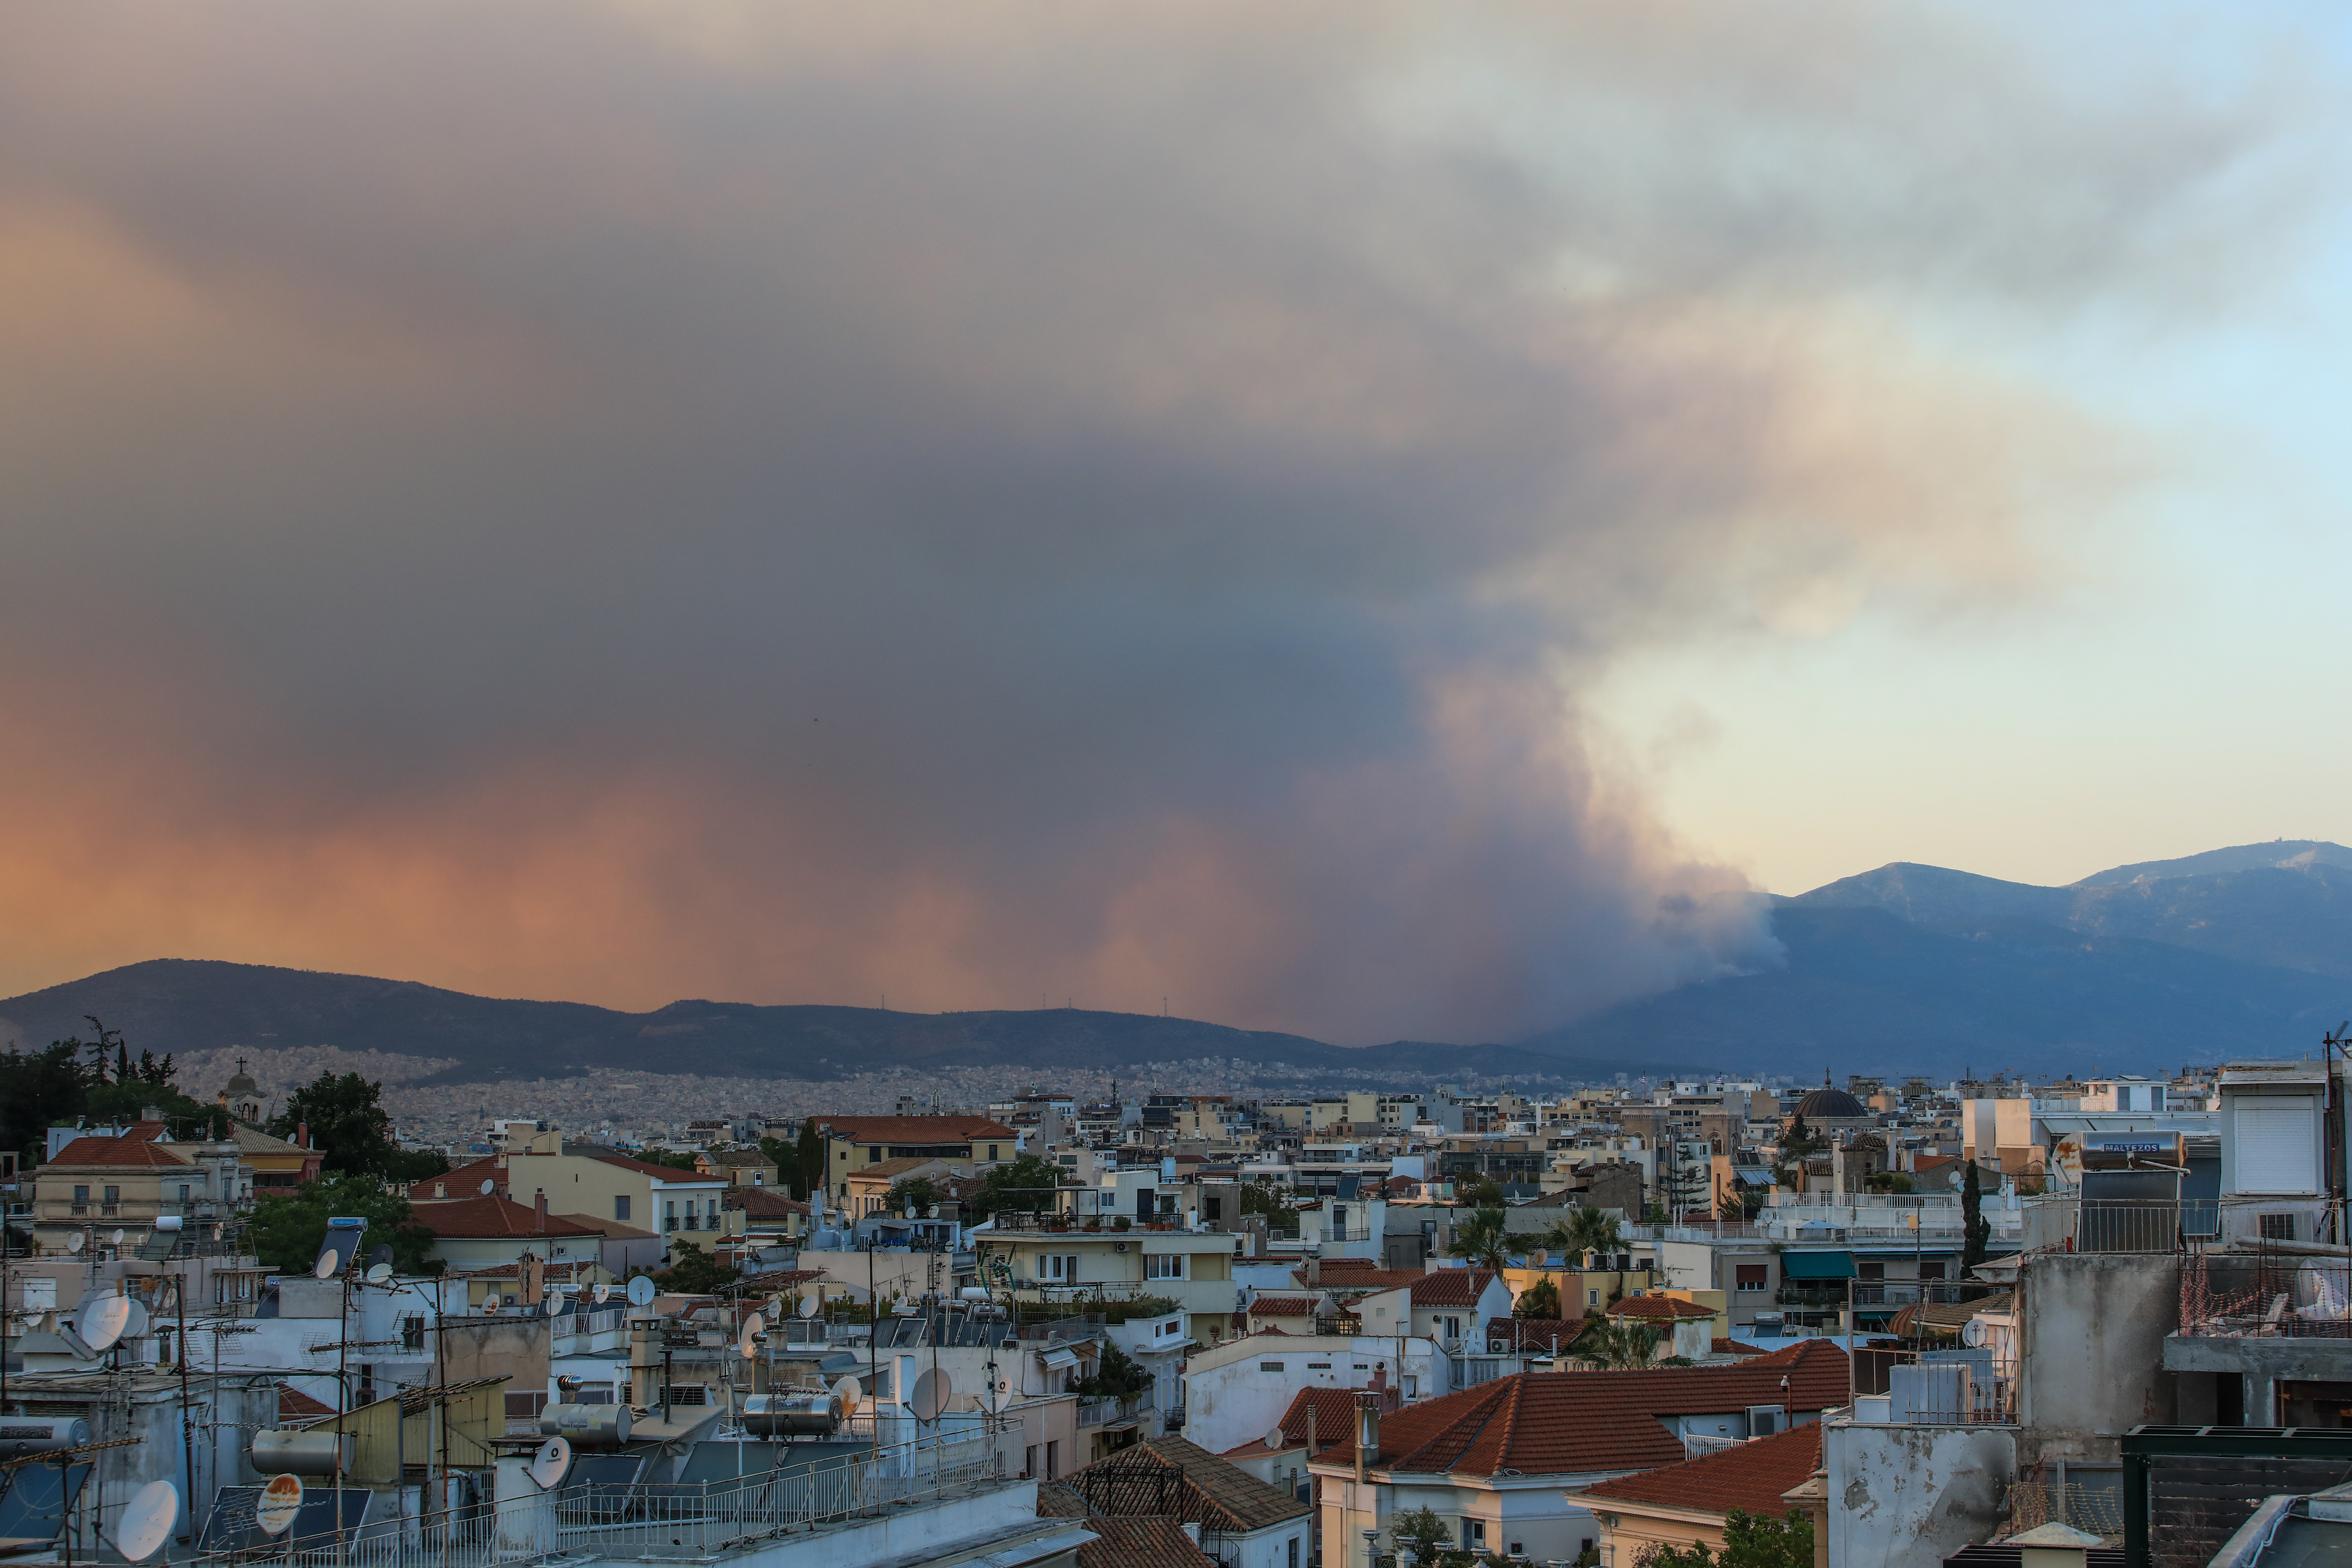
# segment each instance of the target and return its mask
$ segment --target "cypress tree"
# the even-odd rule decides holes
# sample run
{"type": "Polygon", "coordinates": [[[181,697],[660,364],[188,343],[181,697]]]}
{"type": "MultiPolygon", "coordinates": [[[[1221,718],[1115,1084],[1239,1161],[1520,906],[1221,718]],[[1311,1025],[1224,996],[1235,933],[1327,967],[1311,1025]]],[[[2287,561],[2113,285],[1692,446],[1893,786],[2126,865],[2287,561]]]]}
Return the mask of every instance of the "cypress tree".
{"type": "Polygon", "coordinates": [[[1982,1215],[1982,1184],[1978,1163],[1972,1159],[1969,1163],[1965,1177],[1962,1196],[1964,1228],[1964,1245],[1962,1265],[1964,1270],[1983,1262],[1986,1258],[1990,1226],[1982,1215]]]}

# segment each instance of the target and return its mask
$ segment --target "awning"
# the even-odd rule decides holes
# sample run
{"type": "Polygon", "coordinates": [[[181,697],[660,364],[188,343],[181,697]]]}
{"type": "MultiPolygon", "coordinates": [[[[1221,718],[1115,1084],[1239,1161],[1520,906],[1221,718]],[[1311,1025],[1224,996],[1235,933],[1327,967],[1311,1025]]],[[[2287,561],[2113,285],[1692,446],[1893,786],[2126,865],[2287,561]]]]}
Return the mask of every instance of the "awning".
{"type": "Polygon", "coordinates": [[[1046,1370],[1065,1369],[1077,1364],[1079,1358],[1071,1351],[1060,1347],[1042,1352],[1043,1364],[1046,1370]]]}
{"type": "Polygon", "coordinates": [[[1849,1250],[1804,1252],[1790,1251],[1780,1254],[1782,1278],[1793,1280],[1837,1280],[1855,1278],[1857,1273],[1853,1256],[1849,1250]]]}

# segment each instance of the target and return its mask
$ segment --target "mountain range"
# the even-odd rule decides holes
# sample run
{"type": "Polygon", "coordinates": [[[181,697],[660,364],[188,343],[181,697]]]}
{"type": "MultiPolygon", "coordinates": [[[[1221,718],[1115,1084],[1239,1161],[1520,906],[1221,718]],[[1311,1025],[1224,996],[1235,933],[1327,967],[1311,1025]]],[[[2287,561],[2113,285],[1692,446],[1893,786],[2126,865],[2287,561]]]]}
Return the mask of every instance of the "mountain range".
{"type": "Polygon", "coordinates": [[[42,1044],[85,1029],[90,1013],[156,1052],[320,1045],[454,1059],[442,1082],[572,1075],[596,1068],[824,1080],[866,1072],[947,1067],[1115,1069],[1206,1058],[1251,1063],[1310,1082],[1393,1080],[1402,1087],[1465,1077],[1608,1079],[1617,1073],[2024,1073],[2147,1071],[2243,1056],[2305,1055],[2352,1011],[2352,851],[2332,843],[2284,840],[2105,870],[2062,888],[2014,882],[1900,861],[1775,902],[1770,914],[1783,963],[1628,1003],[1521,1042],[1436,1047],[1411,1041],[1361,1048],[1188,1019],[1063,1009],[920,1015],[868,1008],[681,1001],[642,1014],[572,1003],[485,998],[406,982],[208,961],[150,960],[0,1002],[0,1043],[42,1044]]]}

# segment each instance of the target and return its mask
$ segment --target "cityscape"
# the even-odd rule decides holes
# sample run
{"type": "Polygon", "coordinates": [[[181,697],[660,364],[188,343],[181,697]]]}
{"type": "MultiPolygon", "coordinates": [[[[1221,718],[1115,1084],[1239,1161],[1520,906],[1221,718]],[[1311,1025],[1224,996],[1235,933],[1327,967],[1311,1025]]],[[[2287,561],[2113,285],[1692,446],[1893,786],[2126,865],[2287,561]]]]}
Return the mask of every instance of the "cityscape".
{"type": "Polygon", "coordinates": [[[2339,588],[2352,578],[2352,13],[2289,0],[2222,7],[1824,0],[1468,0],[1464,4],[407,0],[397,5],[78,0],[0,14],[0,1568],[2334,1568],[2352,1559],[2352,691],[2339,588]]]}

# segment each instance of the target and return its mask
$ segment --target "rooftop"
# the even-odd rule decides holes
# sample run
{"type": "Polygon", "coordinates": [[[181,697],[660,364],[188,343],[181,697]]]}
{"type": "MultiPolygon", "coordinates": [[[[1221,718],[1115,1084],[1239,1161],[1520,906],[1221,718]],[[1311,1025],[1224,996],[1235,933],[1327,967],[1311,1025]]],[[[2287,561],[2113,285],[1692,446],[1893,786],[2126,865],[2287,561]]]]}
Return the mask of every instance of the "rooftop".
{"type": "Polygon", "coordinates": [[[1584,1489],[1580,1497],[1607,1499],[1719,1514],[1737,1509],[1776,1518],[1787,1510],[1782,1495],[1801,1484],[1822,1464],[1822,1430],[1817,1421],[1698,1458],[1603,1482],[1584,1489]]]}

